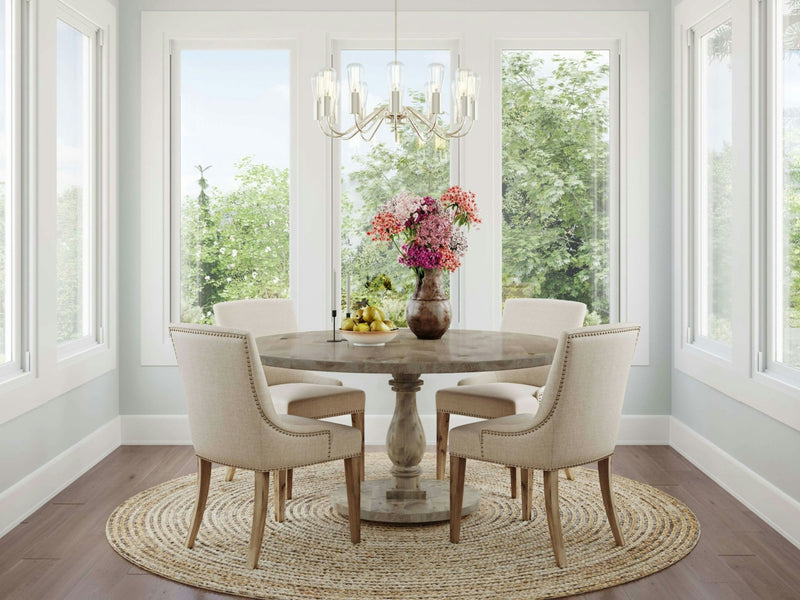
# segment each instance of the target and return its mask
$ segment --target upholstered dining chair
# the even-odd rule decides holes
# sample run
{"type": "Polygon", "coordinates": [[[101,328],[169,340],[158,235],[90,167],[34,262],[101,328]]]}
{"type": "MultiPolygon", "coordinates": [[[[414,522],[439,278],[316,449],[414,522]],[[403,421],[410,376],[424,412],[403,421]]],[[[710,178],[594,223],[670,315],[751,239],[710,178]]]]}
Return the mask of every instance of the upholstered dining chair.
{"type": "Polygon", "coordinates": [[[247,566],[253,570],[258,564],[267,512],[269,473],[336,460],[344,460],[351,543],[360,543],[360,481],[361,433],[353,427],[302,417],[278,414],[275,410],[253,337],[248,331],[205,325],[182,324],[169,327],[185,393],[192,440],[198,463],[197,501],[185,546],[192,549],[201,524],[209,490],[212,463],[252,470],[255,478],[255,497],[247,566]]]}
{"type": "Polygon", "coordinates": [[[549,531],[557,565],[562,568],[567,564],[560,521],[558,495],[558,470],[598,461],[600,489],[610,527],[617,545],[625,545],[617,519],[611,480],[611,457],[614,452],[628,376],[640,327],[632,323],[571,329],[561,334],[552,366],[536,414],[525,413],[472,423],[450,430],[449,447],[451,460],[450,489],[450,542],[459,542],[466,461],[470,459],[520,467],[522,483],[522,514],[524,521],[531,518],[532,470],[544,470],[544,497],[549,531]]]}
{"type": "MultiPolygon", "coordinates": [[[[350,414],[352,425],[362,432],[362,463],[360,472],[363,481],[364,474],[363,451],[364,429],[365,394],[362,390],[343,386],[341,381],[310,372],[267,366],[263,366],[274,404],[278,413],[319,419],[350,414]]],[[[297,331],[295,311],[291,299],[245,299],[214,304],[216,325],[248,330],[256,337],[297,331]]],[[[276,506],[276,519],[283,520],[285,498],[292,498],[292,470],[287,472],[277,473],[275,479],[275,489],[281,492],[281,501],[276,506]]],[[[235,476],[235,467],[230,467],[226,476],[228,482],[235,476]]]]}
{"type": "MultiPolygon", "coordinates": [[[[450,414],[488,419],[511,415],[523,412],[535,413],[538,406],[538,395],[545,384],[550,369],[548,365],[534,368],[482,373],[460,380],[457,386],[438,390],[436,394],[436,419],[437,423],[436,464],[437,479],[444,479],[450,414]]],[[[539,335],[558,338],[562,331],[582,326],[586,313],[586,305],[579,302],[555,299],[526,298],[522,299],[509,299],[505,302],[501,326],[501,331],[539,335]]],[[[511,498],[517,498],[517,469],[510,467],[511,498]]],[[[567,469],[567,477],[572,478],[571,473],[567,469]]]]}

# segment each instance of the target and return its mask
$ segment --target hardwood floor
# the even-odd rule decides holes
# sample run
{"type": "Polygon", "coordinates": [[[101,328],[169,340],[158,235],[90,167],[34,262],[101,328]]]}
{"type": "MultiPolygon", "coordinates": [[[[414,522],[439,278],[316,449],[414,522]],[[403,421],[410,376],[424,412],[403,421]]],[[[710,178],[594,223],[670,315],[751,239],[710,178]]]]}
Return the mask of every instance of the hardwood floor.
{"type": "MultiPolygon", "coordinates": [[[[122,446],[0,540],[0,598],[35,600],[54,598],[74,600],[167,598],[182,599],[231,598],[225,595],[202,591],[146,573],[118,556],[105,541],[104,526],[110,511],[128,497],[158,483],[196,471],[196,458],[189,446],[122,446]]],[[[800,600],[800,551],[668,446],[620,446],[614,457],[613,472],[653,485],[684,501],[697,515],[703,532],[699,544],[688,557],[662,572],[628,584],[576,597],[586,600],[800,600]]]]}

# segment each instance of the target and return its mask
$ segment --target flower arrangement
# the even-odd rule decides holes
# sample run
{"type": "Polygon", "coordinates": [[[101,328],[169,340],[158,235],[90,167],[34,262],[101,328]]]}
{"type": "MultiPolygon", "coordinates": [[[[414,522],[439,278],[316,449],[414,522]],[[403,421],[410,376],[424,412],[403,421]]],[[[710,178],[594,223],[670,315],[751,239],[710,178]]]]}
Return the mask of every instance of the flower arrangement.
{"type": "Polygon", "coordinates": [[[387,201],[371,221],[371,229],[366,233],[373,241],[393,243],[399,252],[398,262],[412,268],[421,280],[424,269],[441,269],[452,271],[458,268],[467,249],[466,230],[472,225],[480,223],[474,193],[462,190],[459,186],[452,186],[437,200],[430,196],[422,197],[403,192],[387,201]]]}

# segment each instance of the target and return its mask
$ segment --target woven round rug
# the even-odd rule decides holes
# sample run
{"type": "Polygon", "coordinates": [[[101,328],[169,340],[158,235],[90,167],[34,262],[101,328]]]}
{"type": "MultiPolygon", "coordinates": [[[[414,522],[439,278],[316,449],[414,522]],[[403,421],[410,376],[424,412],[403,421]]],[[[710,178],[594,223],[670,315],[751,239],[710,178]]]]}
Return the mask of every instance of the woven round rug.
{"type": "MultiPolygon", "coordinates": [[[[467,461],[466,481],[481,491],[480,509],[463,520],[460,544],[450,544],[448,522],[424,525],[387,525],[362,521],[361,544],[351,545],[346,518],[334,512],[330,499],[331,490],[344,483],[343,464],[338,461],[294,471],[293,499],[287,501],[285,522],[274,521],[272,498],[258,568],[246,569],[245,562],[252,520],[253,480],[251,472],[238,470],[233,482],[224,482],[224,469],[214,469],[205,515],[193,550],[184,546],[193,508],[196,480],[194,475],[177,478],[135,495],[114,510],[106,525],[107,540],[120,555],[143,569],[175,581],[210,590],[249,597],[276,599],[468,599],[485,598],[531,600],[577,594],[613,586],[649,575],[674,564],[692,550],[701,535],[696,518],[684,504],[656,488],[616,475],[612,482],[626,546],[617,548],[605,515],[596,470],[573,468],[574,482],[560,476],[559,487],[561,516],[568,567],[562,570],[555,565],[544,508],[541,472],[534,476],[532,521],[521,521],[521,501],[509,498],[507,469],[477,461],[467,461]]],[[[366,478],[383,478],[391,465],[384,454],[368,453],[366,478]]],[[[436,476],[432,454],[427,454],[422,464],[426,478],[436,476]]]]}

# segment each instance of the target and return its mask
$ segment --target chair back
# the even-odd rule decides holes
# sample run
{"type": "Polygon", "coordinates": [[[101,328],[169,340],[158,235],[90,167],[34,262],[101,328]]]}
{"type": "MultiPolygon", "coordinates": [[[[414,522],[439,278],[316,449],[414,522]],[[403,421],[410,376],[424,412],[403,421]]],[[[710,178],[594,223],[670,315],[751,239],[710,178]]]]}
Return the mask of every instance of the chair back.
{"type": "Polygon", "coordinates": [[[171,326],[170,331],[185,394],[192,439],[197,455],[212,461],[223,464],[252,468],[253,458],[268,450],[278,419],[268,392],[267,385],[252,335],[246,331],[206,325],[181,324],[171,326]]]}
{"type": "Polygon", "coordinates": [[[537,433],[552,437],[544,446],[553,450],[548,462],[553,466],[568,466],[588,463],[608,456],[613,453],[616,444],[621,413],[631,364],[640,329],[637,324],[616,324],[572,329],[561,334],[549,377],[540,401],[537,417],[542,417],[537,433]]]}
{"type": "MultiPolygon", "coordinates": [[[[583,326],[587,308],[584,303],[566,300],[538,298],[514,298],[505,301],[501,327],[502,331],[521,333],[559,338],[563,331],[583,326]]],[[[519,383],[541,387],[545,385],[550,369],[550,365],[532,368],[497,372],[498,381],[513,383],[519,383]]]]}
{"type": "MultiPolygon", "coordinates": [[[[255,339],[262,336],[294,332],[297,330],[296,316],[292,299],[245,299],[214,304],[215,318],[217,325],[250,331],[255,339]]],[[[295,383],[303,380],[297,371],[276,367],[264,366],[263,370],[270,385],[279,385],[285,383],[295,383]]]]}

